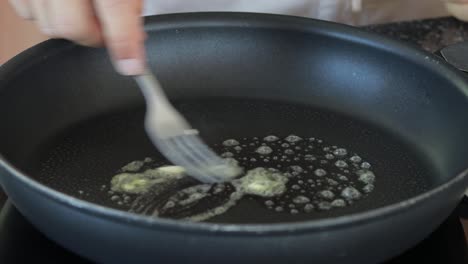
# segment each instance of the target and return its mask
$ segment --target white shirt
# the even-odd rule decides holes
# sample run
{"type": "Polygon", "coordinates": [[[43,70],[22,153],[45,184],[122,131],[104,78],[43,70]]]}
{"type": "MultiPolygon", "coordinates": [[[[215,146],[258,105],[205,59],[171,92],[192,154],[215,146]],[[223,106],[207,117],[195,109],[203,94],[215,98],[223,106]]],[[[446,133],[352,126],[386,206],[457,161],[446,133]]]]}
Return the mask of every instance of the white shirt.
{"type": "Polygon", "coordinates": [[[441,0],[145,0],[144,15],[205,11],[228,11],[251,12],[269,13],[290,15],[307,17],[344,23],[355,25],[373,24],[444,16],[448,14],[441,0]]]}

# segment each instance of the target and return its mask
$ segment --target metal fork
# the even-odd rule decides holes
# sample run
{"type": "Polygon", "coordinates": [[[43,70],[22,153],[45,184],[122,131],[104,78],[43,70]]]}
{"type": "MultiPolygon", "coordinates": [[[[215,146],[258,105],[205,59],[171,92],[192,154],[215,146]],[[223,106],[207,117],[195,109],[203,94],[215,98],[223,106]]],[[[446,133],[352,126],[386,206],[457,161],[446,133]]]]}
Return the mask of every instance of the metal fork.
{"type": "Polygon", "coordinates": [[[151,140],[162,154],[170,161],[176,165],[184,167],[187,172],[187,174],[205,183],[211,183],[228,181],[236,177],[240,173],[240,169],[230,164],[225,160],[221,158],[205,144],[199,136],[198,131],[192,128],[186,120],[174,107],[169,101],[156,77],[148,70],[143,74],[134,77],[139,86],[144,96],[146,103],[145,128],[148,135],[151,140]]]}

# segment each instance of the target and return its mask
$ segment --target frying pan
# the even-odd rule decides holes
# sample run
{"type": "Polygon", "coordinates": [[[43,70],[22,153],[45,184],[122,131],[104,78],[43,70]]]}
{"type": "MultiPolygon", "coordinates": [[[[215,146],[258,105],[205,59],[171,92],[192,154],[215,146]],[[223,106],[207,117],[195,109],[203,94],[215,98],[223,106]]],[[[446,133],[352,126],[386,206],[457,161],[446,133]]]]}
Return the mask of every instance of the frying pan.
{"type": "Polygon", "coordinates": [[[254,201],[240,204],[220,217],[200,223],[168,218],[156,218],[127,212],[109,202],[109,196],[100,189],[121,166],[133,160],[159,155],[145,135],[143,127],[144,101],[132,79],[120,76],[114,72],[104,50],[81,47],[63,40],[50,40],[23,52],[0,69],[0,116],[1,184],[16,207],[42,232],[68,249],[97,262],[124,263],[172,262],[231,263],[301,263],[313,261],[319,263],[374,263],[384,261],[416,244],[437,227],[457,206],[468,184],[466,136],[468,132],[468,87],[464,76],[441,59],[433,55],[348,26],[302,18],[262,14],[228,13],[197,13],[156,16],[146,20],[148,57],[151,67],[160,79],[170,98],[210,145],[222,139],[294,134],[321,138],[364,154],[372,164],[378,180],[374,191],[366,198],[349,207],[311,214],[310,218],[296,221],[287,214],[265,214],[254,201]]]}

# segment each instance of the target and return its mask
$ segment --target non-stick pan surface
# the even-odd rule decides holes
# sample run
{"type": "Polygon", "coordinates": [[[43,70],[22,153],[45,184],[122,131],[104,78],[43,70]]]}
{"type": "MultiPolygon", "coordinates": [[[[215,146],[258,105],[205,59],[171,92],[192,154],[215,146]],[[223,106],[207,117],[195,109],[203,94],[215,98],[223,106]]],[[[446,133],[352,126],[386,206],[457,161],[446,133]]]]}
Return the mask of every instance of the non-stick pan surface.
{"type": "Polygon", "coordinates": [[[52,239],[81,254],[98,261],[190,261],[195,255],[199,260],[228,263],[262,261],[302,263],[307,259],[325,263],[359,262],[370,263],[383,260],[404,250],[426,236],[453,210],[466,187],[466,160],[468,148],[463,147],[468,128],[465,115],[468,111],[467,88],[462,76],[437,58],[421,51],[347,27],[305,19],[253,14],[185,14],[159,17],[148,20],[148,52],[151,64],[170,97],[209,143],[214,144],[228,138],[257,137],[273,134],[282,137],[292,134],[321,138],[359,153],[373,164],[377,178],[376,189],[369,196],[349,207],[315,214],[306,221],[289,223],[299,219],[286,213],[278,214],[264,210],[255,199],[244,201],[225,214],[210,221],[232,224],[198,224],[137,216],[107,207],[116,207],[101,188],[120,167],[133,160],[158,155],[142,129],[143,100],[133,80],[115,74],[104,51],[79,47],[65,41],[50,41],[23,54],[4,67],[0,75],[0,114],[6,128],[0,131],[0,148],[6,173],[1,174],[2,184],[19,209],[52,239]],[[250,223],[244,226],[231,223],[250,223]]]}
{"type": "MultiPolygon", "coordinates": [[[[372,170],[376,175],[376,189],[367,197],[346,208],[298,215],[292,215],[287,207],[282,213],[267,209],[264,204],[265,199],[244,199],[236,206],[220,216],[210,219],[213,222],[244,223],[267,223],[295,221],[344,215],[355,212],[361,212],[398,202],[418,195],[443,181],[426,157],[403,140],[368,123],[363,122],[351,117],[300,105],[247,99],[217,99],[190,101],[177,104],[195,127],[200,128],[205,139],[213,145],[219,143],[214,147],[221,155],[223,148],[220,143],[226,139],[259,138],[272,134],[282,138],[292,134],[320,138],[363,154],[363,158],[372,163],[372,170]]],[[[65,128],[64,132],[53,137],[31,156],[31,161],[25,169],[39,181],[55,189],[84,200],[123,210],[129,210],[129,204],[119,204],[111,199],[113,195],[108,193],[112,177],[117,174],[118,169],[133,160],[142,160],[146,157],[152,157],[156,160],[155,164],[169,164],[154,148],[147,137],[143,128],[144,107],[132,109],[125,109],[89,120],[74,126],[65,128]]],[[[316,168],[327,168],[340,158],[335,158],[327,165],[320,164],[319,160],[312,162],[297,161],[283,162],[271,159],[266,162],[252,149],[246,148],[243,152],[245,156],[259,159],[254,162],[240,160],[242,166],[251,169],[258,167],[276,168],[278,164],[283,165],[282,170],[287,170],[287,164],[299,164],[306,168],[307,164],[314,164],[316,168]]],[[[287,185],[292,194],[311,196],[328,186],[316,186],[304,194],[291,188],[295,181],[291,180],[287,185]]],[[[196,185],[196,180],[188,183],[184,187],[196,185]]],[[[320,153],[321,149],[313,149],[309,153],[320,153]]],[[[311,178],[319,178],[310,171],[311,178]]],[[[181,189],[174,188],[172,194],[181,189]]]]}

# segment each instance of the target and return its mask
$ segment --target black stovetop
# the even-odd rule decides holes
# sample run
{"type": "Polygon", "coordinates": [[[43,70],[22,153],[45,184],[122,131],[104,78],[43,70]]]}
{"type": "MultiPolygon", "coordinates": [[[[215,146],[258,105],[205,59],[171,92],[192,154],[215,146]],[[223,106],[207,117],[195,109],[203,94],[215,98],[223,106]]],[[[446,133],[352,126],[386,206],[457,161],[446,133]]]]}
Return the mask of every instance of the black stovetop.
{"type": "MultiPolygon", "coordinates": [[[[35,229],[18,211],[8,200],[5,204],[6,196],[0,189],[0,244],[0,264],[37,262],[42,263],[89,263],[88,261],[74,254],[51,241],[35,229]]],[[[468,24],[449,18],[435,19],[366,27],[364,29],[407,42],[429,51],[433,52],[445,46],[459,42],[468,40],[468,24]]],[[[415,247],[386,263],[423,263],[431,261],[447,264],[468,264],[468,248],[461,223],[455,211],[442,225],[423,241],[415,247]]]]}

